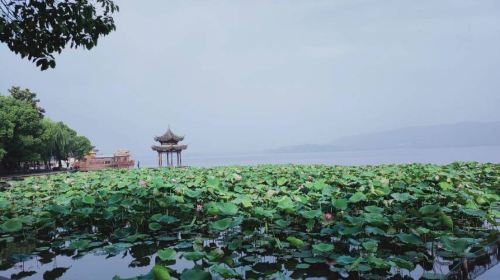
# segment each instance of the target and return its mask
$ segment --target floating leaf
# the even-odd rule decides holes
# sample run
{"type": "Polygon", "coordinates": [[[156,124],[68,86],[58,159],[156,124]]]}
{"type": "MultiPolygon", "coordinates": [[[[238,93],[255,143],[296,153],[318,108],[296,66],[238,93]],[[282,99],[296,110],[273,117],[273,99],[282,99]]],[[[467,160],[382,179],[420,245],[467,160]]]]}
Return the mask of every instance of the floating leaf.
{"type": "Polygon", "coordinates": [[[422,245],[423,243],[422,241],[417,235],[413,234],[399,233],[401,234],[397,234],[397,237],[403,242],[408,244],[417,245],[422,245]]]}
{"type": "Polygon", "coordinates": [[[441,243],[444,249],[451,252],[460,254],[465,252],[469,245],[469,243],[466,239],[462,238],[458,238],[448,237],[445,236],[440,238],[441,243]]]}
{"type": "Polygon", "coordinates": [[[23,228],[22,222],[18,219],[17,218],[13,218],[8,220],[1,225],[2,230],[9,233],[16,232],[22,230],[23,228]]]}
{"type": "Polygon", "coordinates": [[[367,234],[378,235],[385,236],[387,233],[383,230],[377,227],[370,226],[366,226],[365,230],[367,234]]]}
{"type": "Polygon", "coordinates": [[[154,280],[170,280],[172,279],[167,269],[164,267],[160,265],[155,265],[152,270],[154,280]]]}
{"type": "Polygon", "coordinates": [[[451,189],[452,187],[452,185],[447,182],[439,182],[439,186],[442,190],[446,191],[451,189]]]}
{"type": "Polygon", "coordinates": [[[217,178],[213,177],[209,177],[207,181],[207,187],[216,188],[219,186],[220,182],[217,178]]]}
{"type": "Polygon", "coordinates": [[[159,223],[153,222],[151,223],[149,223],[148,228],[153,231],[157,231],[161,229],[161,225],[159,223]]]}
{"type": "Polygon", "coordinates": [[[176,252],[174,249],[168,248],[167,249],[159,250],[157,252],[158,257],[162,260],[165,261],[171,260],[175,260],[176,258],[176,252]]]}
{"type": "Polygon", "coordinates": [[[223,215],[234,215],[238,213],[238,208],[236,204],[228,202],[224,203],[222,203],[219,205],[219,209],[223,215]]]}
{"type": "Polygon", "coordinates": [[[391,196],[394,200],[401,202],[405,202],[413,198],[409,193],[392,193],[391,196]]]}
{"type": "Polygon", "coordinates": [[[372,205],[368,206],[366,206],[364,207],[365,211],[372,213],[383,213],[384,209],[383,208],[372,205]]]}
{"type": "Polygon", "coordinates": [[[355,203],[366,200],[366,196],[362,193],[361,192],[357,192],[355,193],[349,198],[349,202],[355,203]]]}
{"type": "Polygon", "coordinates": [[[391,260],[395,263],[398,268],[406,269],[410,271],[411,271],[415,268],[415,264],[409,261],[405,260],[401,258],[395,257],[391,258],[391,260]]]}
{"type": "Polygon", "coordinates": [[[92,241],[88,240],[83,239],[81,240],[77,240],[70,243],[69,248],[72,249],[83,250],[88,248],[91,242],[92,241]]]}
{"type": "Polygon", "coordinates": [[[288,241],[294,246],[298,248],[300,248],[304,246],[304,241],[301,240],[293,236],[289,236],[287,239],[287,241],[288,241]]]}
{"type": "Polygon", "coordinates": [[[278,202],[278,208],[285,209],[293,209],[294,205],[293,201],[289,198],[291,197],[282,197],[278,202]]]}
{"type": "Polygon", "coordinates": [[[195,251],[193,252],[187,252],[183,254],[183,258],[188,259],[186,260],[196,261],[200,260],[205,257],[205,253],[203,252],[195,251]]]}
{"type": "Polygon", "coordinates": [[[192,269],[185,269],[182,273],[180,277],[181,280],[211,280],[212,278],[211,274],[208,272],[204,271],[201,269],[197,267],[196,267],[192,269]]]}
{"type": "Polygon", "coordinates": [[[288,178],[282,177],[277,179],[277,184],[278,186],[282,186],[286,184],[288,180],[286,179],[288,178]]]}
{"type": "Polygon", "coordinates": [[[224,218],[226,219],[222,219],[215,222],[210,223],[210,227],[212,230],[219,231],[223,231],[231,227],[232,225],[233,220],[230,218],[224,218]]]}
{"type": "Polygon", "coordinates": [[[378,242],[375,240],[370,240],[362,243],[363,248],[365,248],[368,252],[372,252],[373,253],[377,251],[378,246],[378,242]]]}
{"type": "Polygon", "coordinates": [[[82,199],[83,202],[87,204],[95,204],[95,200],[94,197],[88,195],[84,195],[82,199]]]}
{"type": "Polygon", "coordinates": [[[453,221],[451,217],[443,213],[440,213],[440,218],[439,218],[442,224],[446,226],[447,228],[452,229],[453,229],[453,221]]]}
{"type": "Polygon", "coordinates": [[[423,215],[435,214],[439,212],[440,210],[440,209],[439,205],[424,205],[426,206],[422,206],[419,210],[419,212],[423,215]]]}
{"type": "Polygon", "coordinates": [[[341,210],[345,210],[347,209],[347,205],[348,203],[346,199],[335,199],[333,202],[333,206],[338,209],[341,210]]]}
{"type": "Polygon", "coordinates": [[[310,219],[322,217],[322,213],[321,210],[310,210],[308,211],[302,211],[300,212],[303,217],[307,219],[310,219]]]}
{"type": "Polygon", "coordinates": [[[321,253],[326,253],[331,252],[334,248],[335,247],[331,244],[327,243],[317,243],[319,244],[314,244],[312,247],[314,251],[321,253]]]}
{"type": "Polygon", "coordinates": [[[310,264],[306,263],[301,263],[297,264],[295,268],[298,269],[308,269],[310,266],[310,264]]]}
{"type": "Polygon", "coordinates": [[[220,275],[224,278],[226,279],[233,278],[238,278],[239,276],[240,275],[233,270],[233,269],[226,267],[220,264],[218,264],[213,266],[212,265],[211,270],[214,272],[220,275]]]}

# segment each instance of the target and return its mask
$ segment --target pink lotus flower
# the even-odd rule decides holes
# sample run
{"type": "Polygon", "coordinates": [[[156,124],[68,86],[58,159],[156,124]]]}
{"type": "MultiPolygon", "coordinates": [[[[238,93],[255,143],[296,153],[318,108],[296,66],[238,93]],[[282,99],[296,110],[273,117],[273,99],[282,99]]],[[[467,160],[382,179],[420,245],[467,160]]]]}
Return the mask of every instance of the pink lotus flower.
{"type": "Polygon", "coordinates": [[[332,220],[333,216],[331,213],[328,212],[324,214],[324,217],[326,221],[328,221],[332,220]]]}
{"type": "Polygon", "coordinates": [[[140,182],[139,180],[139,185],[143,187],[147,186],[147,182],[143,180],[141,180],[140,182]]]}
{"type": "Polygon", "coordinates": [[[236,181],[241,181],[242,180],[242,176],[238,174],[237,173],[234,177],[236,181]]]}
{"type": "Polygon", "coordinates": [[[304,189],[304,185],[300,185],[298,188],[298,190],[300,190],[304,189]]]}

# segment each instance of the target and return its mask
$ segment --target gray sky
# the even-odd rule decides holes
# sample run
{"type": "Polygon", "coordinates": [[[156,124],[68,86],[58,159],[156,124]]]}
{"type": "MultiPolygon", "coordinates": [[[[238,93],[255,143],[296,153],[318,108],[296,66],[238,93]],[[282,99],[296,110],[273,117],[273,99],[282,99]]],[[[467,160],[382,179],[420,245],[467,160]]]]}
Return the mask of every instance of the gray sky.
{"type": "Polygon", "coordinates": [[[41,72],[31,63],[10,52],[4,44],[0,44],[0,92],[5,94],[12,85],[27,87],[38,93],[50,119],[63,121],[90,139],[103,152],[112,152],[118,148],[128,148],[137,156],[154,155],[150,148],[153,143],[153,136],[162,134],[170,123],[174,132],[186,135],[185,142],[190,145],[187,153],[242,152],[306,143],[326,143],[342,136],[408,126],[449,123],[464,121],[500,121],[500,1],[443,0],[303,1],[164,1],[117,1],[121,11],[116,17],[117,31],[101,39],[98,46],[90,51],[66,49],[57,59],[57,69],[41,72]]]}

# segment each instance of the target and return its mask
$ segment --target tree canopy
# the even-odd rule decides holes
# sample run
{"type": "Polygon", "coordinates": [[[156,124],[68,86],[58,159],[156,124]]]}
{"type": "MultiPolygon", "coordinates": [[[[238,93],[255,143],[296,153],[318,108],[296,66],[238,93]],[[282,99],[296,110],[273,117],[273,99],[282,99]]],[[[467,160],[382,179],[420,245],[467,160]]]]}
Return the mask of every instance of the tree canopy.
{"type": "Polygon", "coordinates": [[[89,140],[85,137],[77,135],[76,131],[75,131],[62,122],[53,122],[49,119],[45,118],[42,123],[44,133],[41,137],[42,141],[44,144],[41,150],[42,159],[45,161],[49,161],[50,159],[54,159],[58,160],[61,167],[61,161],[71,157],[78,159],[82,158],[93,148],[89,140]]]}
{"type": "Polygon", "coordinates": [[[0,96],[0,165],[10,170],[18,168],[21,162],[36,161],[41,161],[48,162],[52,160],[58,160],[61,167],[61,161],[72,157],[80,159],[93,148],[91,143],[86,137],[78,135],[75,131],[62,122],[54,122],[44,116],[45,110],[38,105],[39,100],[35,94],[28,89],[21,90],[19,87],[14,87],[9,90],[10,96],[0,96]]]}
{"type": "Polygon", "coordinates": [[[36,109],[34,109],[30,103],[18,100],[10,96],[0,96],[0,158],[3,165],[10,169],[15,168],[19,162],[24,161],[40,160],[37,150],[40,141],[39,137],[42,133],[41,118],[36,109]]]}
{"type": "Polygon", "coordinates": [[[19,87],[13,86],[9,91],[10,95],[14,98],[23,101],[30,103],[32,107],[36,109],[42,118],[45,112],[45,109],[39,106],[38,104],[40,101],[37,97],[36,93],[32,92],[28,89],[22,89],[19,87]]]}
{"type": "Polygon", "coordinates": [[[90,49],[97,45],[99,37],[107,35],[116,28],[112,14],[119,10],[118,6],[111,0],[0,0],[0,42],[6,43],[10,50],[33,62],[43,70],[56,67],[54,53],[60,53],[68,44],[72,48],[84,47],[90,49]]]}

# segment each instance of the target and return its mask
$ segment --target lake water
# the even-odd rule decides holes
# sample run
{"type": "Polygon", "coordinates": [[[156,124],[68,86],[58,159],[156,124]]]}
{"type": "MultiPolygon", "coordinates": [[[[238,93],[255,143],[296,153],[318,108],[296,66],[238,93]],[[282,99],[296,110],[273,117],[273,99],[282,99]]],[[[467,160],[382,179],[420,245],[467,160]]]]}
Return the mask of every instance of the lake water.
{"type": "MultiPolygon", "coordinates": [[[[479,146],[477,147],[437,148],[431,149],[394,149],[351,151],[303,153],[268,153],[242,154],[213,156],[194,156],[190,155],[188,149],[183,157],[183,164],[189,166],[199,166],[204,167],[234,165],[282,164],[315,164],[338,165],[364,165],[387,164],[422,163],[447,164],[456,161],[471,161],[500,163],[500,146],[479,146]]],[[[157,156],[152,151],[150,155],[146,155],[136,156],[135,159],[140,161],[142,167],[157,167],[157,156]]]]}
{"type": "MultiPolygon", "coordinates": [[[[457,161],[471,161],[500,163],[500,146],[481,147],[446,148],[434,149],[398,149],[367,151],[351,151],[320,153],[305,153],[251,154],[216,156],[190,156],[188,151],[183,159],[185,165],[210,167],[211,166],[273,164],[315,164],[338,165],[358,165],[391,164],[416,162],[423,163],[445,164],[457,161]]],[[[126,253],[110,256],[91,253],[83,256],[67,255],[55,255],[44,258],[36,257],[19,262],[13,266],[0,264],[0,278],[5,277],[28,279],[111,279],[115,274],[124,277],[131,277],[147,273],[154,264],[155,255],[146,250],[132,248],[126,253]]],[[[475,275],[481,280],[500,279],[500,267],[497,263],[500,255],[492,255],[490,262],[486,266],[477,268],[482,272],[475,275]]],[[[134,158],[141,161],[141,166],[148,167],[156,166],[155,154],[151,153],[150,157],[134,158]]],[[[175,266],[179,270],[192,267],[193,263],[179,259],[175,266]]],[[[421,275],[422,271],[417,269],[410,275],[416,279],[421,275]]],[[[448,271],[440,271],[445,274],[448,271]]]]}

